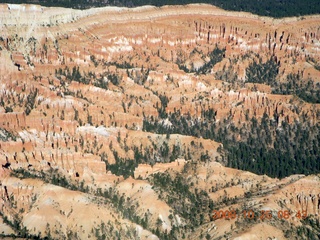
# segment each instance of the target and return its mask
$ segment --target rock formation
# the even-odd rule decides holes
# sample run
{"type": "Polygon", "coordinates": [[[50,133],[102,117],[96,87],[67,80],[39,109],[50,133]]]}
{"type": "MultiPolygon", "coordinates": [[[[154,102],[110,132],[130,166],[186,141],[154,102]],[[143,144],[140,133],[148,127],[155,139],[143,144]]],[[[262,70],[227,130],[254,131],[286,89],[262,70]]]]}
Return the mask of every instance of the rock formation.
{"type": "MultiPolygon", "coordinates": [[[[274,19],[241,12],[229,12],[207,5],[125,8],[105,8],[82,10],[42,7],[35,5],[1,4],[0,62],[0,187],[0,235],[4,237],[12,235],[19,237],[50,236],[55,239],[67,238],[74,239],[110,239],[115,236],[122,239],[163,239],[172,237],[190,239],[220,238],[245,239],[259,237],[283,239],[297,236],[297,228],[302,224],[295,214],[305,211],[310,218],[319,220],[320,209],[320,187],[318,175],[295,175],[279,179],[225,167],[227,161],[222,143],[203,137],[199,128],[190,136],[178,131],[171,133],[165,131],[176,124],[171,116],[177,116],[189,123],[190,129],[206,115],[206,124],[249,130],[251,119],[256,118],[259,125],[266,115],[280,132],[285,124],[292,125],[302,121],[308,126],[319,126],[320,105],[301,100],[293,94],[275,94],[275,88],[294,76],[307,86],[310,78],[315,89],[319,86],[320,38],[319,15],[296,18],[274,19]],[[238,209],[241,214],[243,210],[251,209],[258,213],[264,209],[271,209],[275,217],[265,221],[258,219],[248,221],[239,217],[235,219],[212,219],[212,209],[223,210],[238,209]],[[248,81],[248,69],[254,63],[266,64],[269,60],[278,70],[277,85],[248,81]],[[289,209],[291,216],[282,223],[277,213],[289,209]],[[157,131],[146,130],[148,121],[162,125],[157,131]],[[163,179],[172,184],[165,184],[163,179]]],[[[244,136],[239,134],[234,140],[229,135],[230,140],[241,141],[244,136]]]]}

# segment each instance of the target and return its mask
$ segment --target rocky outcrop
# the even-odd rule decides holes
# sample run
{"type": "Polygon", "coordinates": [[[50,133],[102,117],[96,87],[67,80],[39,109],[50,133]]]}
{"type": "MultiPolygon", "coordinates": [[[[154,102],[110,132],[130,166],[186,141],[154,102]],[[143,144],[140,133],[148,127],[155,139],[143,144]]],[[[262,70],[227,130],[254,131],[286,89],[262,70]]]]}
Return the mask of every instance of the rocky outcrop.
{"type": "Polygon", "coordinates": [[[153,166],[151,166],[147,164],[139,164],[137,168],[135,169],[134,173],[134,177],[136,178],[140,178],[144,179],[148,177],[148,176],[158,172],[164,172],[168,170],[180,171],[182,170],[184,166],[186,161],[183,159],[177,159],[177,160],[171,163],[157,163],[153,166]]]}
{"type": "Polygon", "coordinates": [[[24,129],[26,126],[26,117],[24,113],[0,113],[0,127],[5,129],[17,131],[18,130],[24,129]]]}

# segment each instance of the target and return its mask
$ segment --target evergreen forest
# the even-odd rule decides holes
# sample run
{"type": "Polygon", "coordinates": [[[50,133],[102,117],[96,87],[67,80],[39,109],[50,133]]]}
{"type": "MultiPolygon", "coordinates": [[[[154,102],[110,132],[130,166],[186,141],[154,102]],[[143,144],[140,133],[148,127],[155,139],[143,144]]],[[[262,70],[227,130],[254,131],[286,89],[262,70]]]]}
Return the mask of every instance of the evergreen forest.
{"type": "Polygon", "coordinates": [[[205,3],[214,5],[226,10],[235,11],[244,11],[263,16],[268,16],[278,18],[292,16],[298,16],[316,14],[320,14],[320,5],[318,0],[309,0],[305,1],[297,0],[267,0],[263,1],[257,0],[198,0],[146,0],[104,0],[100,1],[88,0],[15,0],[1,0],[0,3],[4,3],[21,4],[25,3],[30,4],[38,4],[50,7],[62,7],[80,9],[85,9],[95,7],[113,6],[136,7],[146,5],[151,5],[159,7],[166,5],[182,5],[196,3],[205,3]]]}

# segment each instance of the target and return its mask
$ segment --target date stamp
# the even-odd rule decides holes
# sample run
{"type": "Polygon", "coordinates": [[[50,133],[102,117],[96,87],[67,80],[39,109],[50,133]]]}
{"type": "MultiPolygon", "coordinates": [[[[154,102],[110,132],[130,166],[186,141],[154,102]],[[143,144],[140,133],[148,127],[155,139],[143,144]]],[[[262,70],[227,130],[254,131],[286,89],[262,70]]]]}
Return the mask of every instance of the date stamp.
{"type": "Polygon", "coordinates": [[[262,220],[275,218],[280,219],[290,219],[288,218],[306,219],[308,216],[307,211],[303,211],[291,212],[288,210],[280,210],[276,211],[266,210],[255,211],[251,209],[247,209],[249,210],[238,211],[234,210],[213,210],[213,214],[212,216],[214,220],[220,219],[224,219],[228,220],[235,219],[239,217],[242,217],[246,219],[258,219],[262,220]]]}

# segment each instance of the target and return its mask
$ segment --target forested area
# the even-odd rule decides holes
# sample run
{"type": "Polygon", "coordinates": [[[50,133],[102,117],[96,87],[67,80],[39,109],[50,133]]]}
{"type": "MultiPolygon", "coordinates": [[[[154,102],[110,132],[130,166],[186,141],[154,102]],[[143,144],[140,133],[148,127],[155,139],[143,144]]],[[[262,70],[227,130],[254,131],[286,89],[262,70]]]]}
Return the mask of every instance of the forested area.
{"type": "Polygon", "coordinates": [[[289,16],[300,16],[320,13],[320,5],[318,0],[309,0],[305,1],[297,0],[288,0],[284,1],[274,0],[257,1],[247,0],[169,0],[109,0],[98,1],[90,0],[15,0],[1,0],[0,3],[12,3],[17,4],[26,3],[39,4],[45,6],[51,6],[83,9],[95,7],[112,6],[116,6],[135,7],[145,5],[163,6],[164,5],[177,5],[195,3],[205,3],[215,5],[226,10],[251,12],[252,13],[265,16],[269,16],[279,18],[289,16]]]}
{"type": "Polygon", "coordinates": [[[320,164],[319,160],[320,156],[320,125],[311,125],[302,119],[290,125],[284,121],[279,124],[279,117],[276,113],[272,118],[265,114],[262,119],[258,121],[254,116],[240,126],[235,126],[233,122],[228,118],[223,121],[216,123],[214,114],[215,110],[210,111],[203,111],[201,119],[190,116],[182,116],[179,111],[169,114],[168,118],[172,125],[171,127],[164,126],[160,120],[153,121],[147,118],[144,121],[143,130],[163,134],[168,133],[172,134],[176,133],[211,139],[223,143],[223,149],[220,149],[225,159],[227,166],[253,172],[259,174],[266,174],[272,177],[277,177],[282,178],[294,174],[307,174],[318,173],[320,170],[320,164]],[[240,140],[236,139],[240,135],[240,140]]]}
{"type": "Polygon", "coordinates": [[[194,193],[193,188],[190,184],[187,184],[184,176],[180,174],[174,177],[167,173],[160,173],[160,172],[152,175],[148,180],[155,186],[155,190],[158,192],[159,196],[163,199],[173,208],[185,219],[188,220],[189,227],[193,228],[198,226],[202,224],[210,218],[210,214],[207,214],[213,211],[214,205],[213,201],[211,200],[206,191],[196,188],[194,193]],[[200,207],[203,211],[197,211],[200,207]]]}
{"type": "Polygon", "coordinates": [[[307,102],[314,103],[320,103],[320,84],[314,82],[312,78],[306,79],[308,80],[303,79],[303,74],[300,70],[298,73],[291,73],[287,75],[285,83],[278,80],[279,70],[279,65],[274,58],[270,58],[270,59],[263,63],[261,59],[258,62],[254,61],[252,63],[246,70],[246,82],[266,84],[271,86],[273,95],[274,94],[295,95],[307,102]]]}

